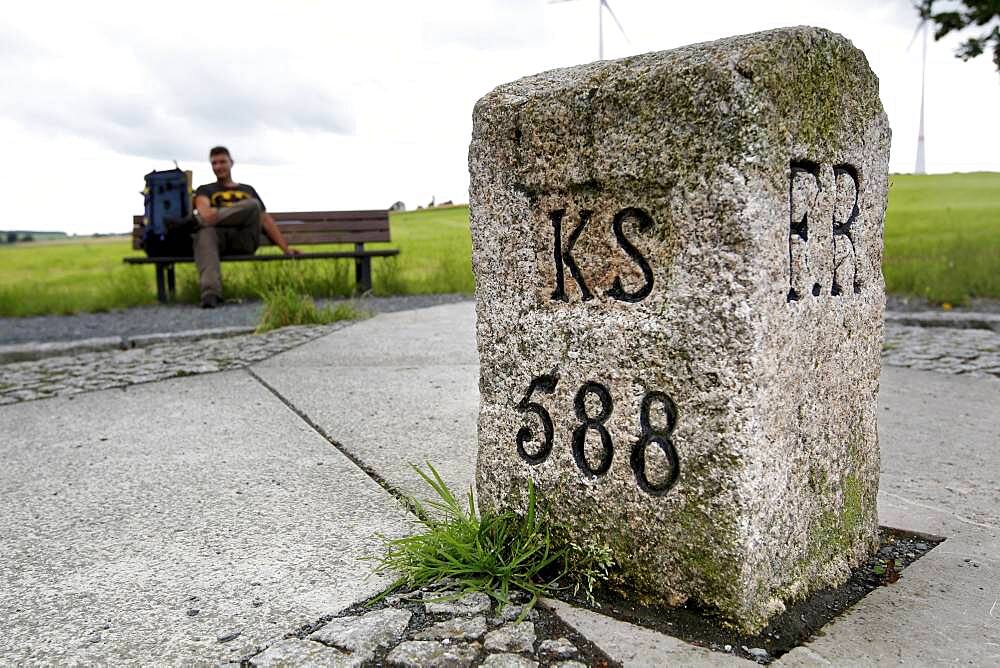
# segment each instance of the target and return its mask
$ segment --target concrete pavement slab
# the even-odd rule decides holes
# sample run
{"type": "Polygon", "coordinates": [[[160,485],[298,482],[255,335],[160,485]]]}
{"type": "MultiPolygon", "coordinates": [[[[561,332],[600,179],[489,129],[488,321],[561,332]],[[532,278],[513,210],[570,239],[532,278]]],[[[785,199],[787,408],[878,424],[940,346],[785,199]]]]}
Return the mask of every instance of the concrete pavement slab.
{"type": "Polygon", "coordinates": [[[254,366],[253,371],[370,470],[396,488],[424,498],[430,491],[408,465],[431,462],[454,491],[461,492],[473,483],[477,451],[476,426],[478,411],[478,365],[474,335],[476,309],[472,301],[418,310],[381,315],[276,356],[254,366]]]}
{"type": "Polygon", "coordinates": [[[823,634],[778,660],[781,666],[847,665],[856,666],[899,664],[906,665],[955,665],[1000,666],[1000,613],[997,602],[1000,572],[997,556],[1000,542],[974,548],[958,538],[948,540],[905,570],[902,579],[893,585],[873,591],[843,616],[825,628],[823,634]]]}
{"type": "Polygon", "coordinates": [[[355,323],[338,336],[326,338],[330,343],[324,346],[320,340],[281,355],[281,360],[272,359],[257,365],[261,368],[286,368],[294,366],[308,366],[321,363],[327,366],[346,367],[411,367],[416,368],[439,365],[479,365],[475,342],[475,302],[470,300],[456,303],[420,309],[378,315],[371,319],[355,323]]]}
{"type": "Polygon", "coordinates": [[[658,668],[669,665],[700,666],[736,665],[749,666],[753,664],[749,661],[735,656],[730,656],[699,647],[662,633],[632,624],[583,608],[579,608],[557,600],[547,599],[543,603],[553,609],[560,618],[626,668],[658,668]]]}
{"type": "Polygon", "coordinates": [[[946,537],[946,541],[903,572],[903,578],[893,586],[877,589],[825,630],[824,634],[781,658],[780,665],[880,665],[885,663],[1000,665],[1000,431],[1000,381],[992,378],[963,377],[885,366],[882,378],[880,431],[882,442],[882,471],[879,515],[881,524],[946,537]]]}
{"type": "Polygon", "coordinates": [[[1000,530],[1000,378],[959,376],[895,367],[884,367],[880,397],[880,432],[882,437],[881,494],[883,523],[906,522],[909,529],[950,536],[971,528],[995,533],[1000,530]]]}
{"type": "Polygon", "coordinates": [[[360,558],[380,552],[376,533],[402,536],[413,523],[396,501],[248,374],[236,371],[0,407],[3,432],[0,448],[0,600],[0,664],[214,663],[243,658],[302,624],[311,623],[385,587],[384,578],[367,578],[371,565],[360,558]]]}

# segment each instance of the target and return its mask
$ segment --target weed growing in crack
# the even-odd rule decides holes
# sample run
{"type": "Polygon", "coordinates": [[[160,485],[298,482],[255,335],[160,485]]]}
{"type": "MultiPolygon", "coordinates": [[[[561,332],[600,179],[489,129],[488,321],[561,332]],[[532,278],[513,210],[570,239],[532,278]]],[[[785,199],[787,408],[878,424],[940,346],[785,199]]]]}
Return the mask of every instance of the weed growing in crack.
{"type": "Polygon", "coordinates": [[[594,585],[607,579],[613,563],[609,552],[581,548],[571,542],[555,539],[563,532],[544,521],[532,482],[528,480],[528,502],[524,515],[508,511],[478,513],[471,486],[464,502],[460,502],[432,465],[428,463],[429,474],[414,465],[414,470],[435,493],[436,498],[423,502],[409,496],[407,503],[425,526],[427,531],[399,539],[385,540],[386,553],[377,561],[376,572],[399,573],[398,577],[383,596],[402,588],[415,589],[444,584],[456,585],[462,592],[481,591],[495,599],[501,607],[509,603],[511,590],[522,590],[532,597],[521,613],[522,618],[542,596],[555,596],[562,592],[582,593],[590,599],[594,585]]]}

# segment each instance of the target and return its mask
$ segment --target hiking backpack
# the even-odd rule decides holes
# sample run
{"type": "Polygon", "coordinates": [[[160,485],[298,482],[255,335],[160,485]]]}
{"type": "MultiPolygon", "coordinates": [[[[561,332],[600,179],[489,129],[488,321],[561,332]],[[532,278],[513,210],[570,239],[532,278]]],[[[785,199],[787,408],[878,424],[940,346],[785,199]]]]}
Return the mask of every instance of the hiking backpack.
{"type": "Polygon", "coordinates": [[[193,257],[192,234],[195,230],[191,207],[191,188],[189,174],[179,169],[162,171],[153,171],[145,175],[145,187],[143,193],[145,198],[144,227],[142,238],[142,245],[148,257],[193,257]]]}

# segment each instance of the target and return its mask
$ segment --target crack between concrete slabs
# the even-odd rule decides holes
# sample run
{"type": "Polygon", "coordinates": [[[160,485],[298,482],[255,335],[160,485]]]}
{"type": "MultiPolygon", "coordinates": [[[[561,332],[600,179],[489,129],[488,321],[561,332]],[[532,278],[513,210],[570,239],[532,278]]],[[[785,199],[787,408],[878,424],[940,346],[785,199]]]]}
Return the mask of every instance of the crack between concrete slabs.
{"type": "Polygon", "coordinates": [[[894,493],[883,491],[879,492],[886,496],[894,498],[905,503],[919,507],[928,510],[952,516],[960,522],[974,526],[991,530],[1000,531],[1000,526],[975,521],[958,514],[945,508],[940,507],[915,501],[894,493]]]}
{"type": "Polygon", "coordinates": [[[424,520],[411,502],[409,496],[394,486],[356,456],[349,451],[344,446],[329,435],[303,411],[296,407],[275,388],[262,378],[248,366],[243,370],[271,393],[325,440],[329,443],[371,479],[399,502],[407,512],[411,513],[419,519],[424,520]]]}

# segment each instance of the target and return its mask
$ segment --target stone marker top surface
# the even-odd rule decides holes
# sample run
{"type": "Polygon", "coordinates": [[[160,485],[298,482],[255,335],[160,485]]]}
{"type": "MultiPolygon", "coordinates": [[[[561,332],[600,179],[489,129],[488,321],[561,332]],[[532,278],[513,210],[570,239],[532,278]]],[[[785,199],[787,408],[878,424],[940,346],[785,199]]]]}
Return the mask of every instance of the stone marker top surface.
{"type": "Polygon", "coordinates": [[[724,166],[786,170],[789,154],[818,161],[835,161],[872,122],[884,114],[878,94],[878,82],[863,53],[842,36],[821,28],[799,27],[773,30],[620,59],[549,71],[499,86],[476,103],[471,163],[484,166],[483,157],[528,192],[594,184],[606,187],[654,187],[665,190],[677,185],[698,184],[724,166]],[[505,135],[512,139],[502,151],[494,143],[485,155],[476,137],[505,135]],[[660,145],[675,150],[659,152],[645,140],[651,125],[660,135],[660,145]]]}
{"type": "Polygon", "coordinates": [[[841,36],[818,28],[789,28],[545,73],[497,87],[476,104],[470,158],[470,213],[477,287],[477,331],[481,364],[478,484],[483,505],[506,508],[522,504],[526,477],[533,479],[553,519],[572,528],[574,539],[609,546],[639,586],[674,601],[691,595],[724,611],[747,629],[758,627],[788,598],[840,580],[875,545],[878,451],[875,414],[884,299],[881,259],[890,132],[865,56],[841,36]]]}

